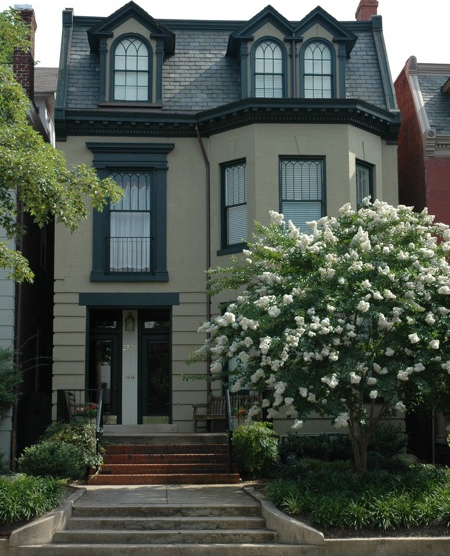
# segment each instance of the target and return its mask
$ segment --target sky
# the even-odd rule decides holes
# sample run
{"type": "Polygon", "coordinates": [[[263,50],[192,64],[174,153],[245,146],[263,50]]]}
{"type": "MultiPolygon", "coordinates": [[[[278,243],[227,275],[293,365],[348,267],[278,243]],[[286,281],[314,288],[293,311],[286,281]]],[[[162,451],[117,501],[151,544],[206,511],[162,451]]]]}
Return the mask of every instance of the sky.
{"type": "MultiPolygon", "coordinates": [[[[379,0],[378,13],[383,19],[383,31],[393,80],[395,80],[410,56],[416,56],[418,63],[450,63],[450,52],[448,48],[448,23],[450,19],[450,0],[379,0]]],[[[129,0],[50,0],[6,1],[0,0],[0,12],[15,4],[29,4],[34,8],[37,22],[36,50],[35,57],[40,67],[57,67],[59,64],[62,12],[65,8],[74,8],[74,15],[93,16],[108,16],[125,4],[129,0]]],[[[203,19],[248,20],[269,4],[270,0],[227,0],[223,3],[204,0],[171,0],[167,3],[159,3],[148,0],[134,0],[155,19],[203,19]]],[[[339,21],[353,21],[360,0],[271,0],[271,5],[290,21],[299,21],[318,5],[339,21]]]]}

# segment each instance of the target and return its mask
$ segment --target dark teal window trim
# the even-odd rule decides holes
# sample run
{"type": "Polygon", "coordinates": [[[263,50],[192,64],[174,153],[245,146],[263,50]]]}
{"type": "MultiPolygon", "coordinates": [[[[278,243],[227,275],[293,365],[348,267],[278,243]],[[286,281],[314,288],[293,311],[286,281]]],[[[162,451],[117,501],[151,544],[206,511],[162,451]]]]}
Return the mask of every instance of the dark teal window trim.
{"type": "Polygon", "coordinates": [[[128,102],[132,103],[141,102],[152,103],[152,83],[153,61],[154,53],[151,44],[142,36],[138,34],[124,34],[117,38],[113,43],[110,50],[110,88],[109,98],[111,102],[128,102]],[[148,62],[146,71],[148,72],[147,88],[148,96],[147,100],[137,100],[116,99],[114,91],[115,83],[115,70],[116,72],[115,63],[117,46],[126,39],[135,39],[141,41],[147,49],[148,62]]]}
{"type": "MultiPolygon", "coordinates": [[[[307,97],[310,98],[336,98],[336,51],[334,47],[330,42],[323,39],[314,38],[305,42],[301,47],[300,54],[300,77],[301,81],[300,85],[301,97],[305,99],[305,51],[311,43],[321,43],[325,45],[330,51],[331,64],[331,97],[307,97]]],[[[342,76],[344,80],[346,76],[342,76]]]]}
{"type": "Polygon", "coordinates": [[[171,143],[86,143],[87,148],[94,154],[93,164],[101,178],[105,177],[114,172],[136,170],[151,174],[152,184],[152,197],[154,201],[152,212],[154,238],[153,239],[152,264],[150,272],[110,272],[107,259],[106,238],[109,234],[109,219],[110,211],[107,207],[101,212],[93,211],[93,264],[90,278],[91,282],[165,282],[169,280],[166,255],[167,243],[167,173],[168,169],[167,156],[175,146],[171,143]]]}
{"type": "Polygon", "coordinates": [[[374,200],[374,165],[360,160],[356,158],[355,172],[356,170],[356,189],[357,205],[357,209],[359,209],[362,200],[365,196],[370,195],[372,203],[374,200]],[[368,191],[359,193],[359,187],[358,168],[362,170],[367,172],[368,186],[368,191]]]}
{"type": "MultiPolygon", "coordinates": [[[[217,251],[217,255],[226,255],[241,252],[247,245],[246,241],[230,244],[228,241],[228,214],[227,210],[231,208],[234,204],[227,205],[226,184],[227,186],[226,175],[227,169],[230,169],[238,167],[244,167],[245,175],[245,204],[247,207],[247,178],[246,159],[243,158],[224,163],[220,165],[221,186],[221,249],[217,251]]],[[[238,203],[234,206],[237,206],[241,203],[238,203]]]]}
{"type": "Polygon", "coordinates": [[[98,307],[136,308],[155,307],[168,307],[180,304],[180,293],[171,292],[169,293],[79,293],[79,306],[98,307]]]}
{"type": "MultiPolygon", "coordinates": [[[[256,67],[255,56],[257,49],[261,44],[265,42],[272,43],[276,45],[280,48],[282,57],[282,97],[263,96],[258,98],[286,98],[287,94],[287,63],[286,61],[287,57],[285,45],[280,41],[273,37],[268,36],[260,39],[252,45],[251,52],[251,74],[252,78],[251,89],[251,96],[255,98],[255,94],[256,85],[255,81],[256,67]]],[[[271,75],[269,72],[267,75],[271,75]]]]}

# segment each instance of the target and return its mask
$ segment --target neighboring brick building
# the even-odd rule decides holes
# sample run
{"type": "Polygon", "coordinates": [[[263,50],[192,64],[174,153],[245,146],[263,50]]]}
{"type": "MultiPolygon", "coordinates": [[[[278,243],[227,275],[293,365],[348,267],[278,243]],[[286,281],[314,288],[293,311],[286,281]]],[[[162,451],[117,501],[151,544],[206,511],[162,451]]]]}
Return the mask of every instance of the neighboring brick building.
{"type": "MultiPolygon", "coordinates": [[[[395,82],[396,95],[402,118],[398,143],[399,203],[414,207],[418,211],[427,208],[429,214],[434,215],[436,222],[443,222],[450,225],[450,64],[418,63],[416,58],[411,56],[395,82]]],[[[450,422],[450,414],[437,413],[433,418],[423,414],[412,414],[408,420],[409,424],[411,448],[416,454],[425,459],[450,463],[450,453],[447,446],[447,434],[446,427],[450,422]],[[436,442],[431,442],[434,437],[436,442]]]]}

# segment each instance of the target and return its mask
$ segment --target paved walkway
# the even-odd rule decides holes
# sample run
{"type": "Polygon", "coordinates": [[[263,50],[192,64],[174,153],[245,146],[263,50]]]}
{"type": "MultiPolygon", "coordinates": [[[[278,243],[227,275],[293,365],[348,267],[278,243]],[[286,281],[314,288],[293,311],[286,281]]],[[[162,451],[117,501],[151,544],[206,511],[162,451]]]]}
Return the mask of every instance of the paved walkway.
{"type": "Polygon", "coordinates": [[[135,505],[139,506],[169,504],[177,504],[215,506],[228,504],[257,505],[259,504],[238,485],[142,485],[137,486],[87,486],[85,494],[76,502],[76,506],[113,506],[117,507],[135,505]]]}

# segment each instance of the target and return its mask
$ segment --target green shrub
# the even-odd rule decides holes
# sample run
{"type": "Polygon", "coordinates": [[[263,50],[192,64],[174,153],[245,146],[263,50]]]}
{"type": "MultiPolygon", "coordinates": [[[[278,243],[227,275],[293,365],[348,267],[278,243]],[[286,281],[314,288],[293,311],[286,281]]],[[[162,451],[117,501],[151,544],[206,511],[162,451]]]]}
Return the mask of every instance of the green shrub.
{"type": "Polygon", "coordinates": [[[233,434],[233,453],[235,462],[241,474],[247,478],[268,477],[272,476],[276,467],[278,460],[278,438],[276,434],[272,429],[271,423],[261,422],[255,422],[248,425],[242,425],[237,428],[233,434]]]}
{"type": "Polygon", "coordinates": [[[283,439],[279,447],[280,457],[283,462],[291,461],[296,459],[298,460],[305,457],[327,461],[332,461],[352,459],[353,455],[349,436],[345,434],[339,434],[335,435],[323,434],[312,436],[293,433],[288,433],[287,437],[283,439]]]}
{"type": "Polygon", "coordinates": [[[17,475],[10,477],[0,477],[0,524],[8,524],[20,521],[27,520],[40,516],[59,505],[64,495],[64,488],[62,482],[49,478],[42,478],[23,475],[17,475]]]}
{"type": "Polygon", "coordinates": [[[266,487],[266,495],[275,505],[289,513],[300,514],[317,526],[353,529],[394,530],[403,527],[417,527],[431,525],[444,525],[448,527],[450,523],[450,472],[446,467],[417,464],[394,471],[385,469],[372,470],[362,474],[353,472],[352,461],[329,462],[303,459],[296,464],[284,467],[291,470],[298,466],[299,473],[297,477],[292,476],[287,480],[281,477],[266,487]]]}
{"type": "Polygon", "coordinates": [[[63,442],[78,447],[82,452],[82,456],[84,463],[87,468],[97,468],[101,466],[103,462],[102,449],[97,452],[96,432],[94,427],[90,423],[84,419],[79,419],[70,423],[58,422],[52,423],[47,429],[43,436],[43,440],[48,440],[56,442],[63,442]]]}
{"type": "Polygon", "coordinates": [[[20,472],[39,477],[45,477],[62,478],[75,480],[84,478],[87,471],[83,456],[83,452],[80,447],[63,442],[46,440],[26,448],[18,459],[18,463],[20,472]]]}
{"type": "Polygon", "coordinates": [[[407,445],[407,437],[399,425],[387,422],[379,425],[378,426],[369,444],[368,451],[381,454],[388,458],[393,458],[405,450],[407,445]]]}

